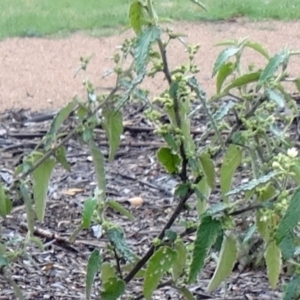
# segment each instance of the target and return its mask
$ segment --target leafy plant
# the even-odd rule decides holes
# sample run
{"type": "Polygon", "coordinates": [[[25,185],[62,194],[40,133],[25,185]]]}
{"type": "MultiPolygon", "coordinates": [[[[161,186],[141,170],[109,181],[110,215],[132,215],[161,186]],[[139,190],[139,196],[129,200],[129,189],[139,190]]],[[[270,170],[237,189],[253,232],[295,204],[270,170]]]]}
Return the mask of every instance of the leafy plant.
{"type": "MultiPolygon", "coordinates": [[[[12,191],[17,191],[24,197],[28,219],[28,241],[38,242],[33,235],[33,224],[35,217],[42,222],[44,217],[49,179],[56,165],[61,164],[65,169],[71,170],[66,158],[65,143],[74,137],[88,145],[93,162],[97,179],[97,187],[92,195],[86,199],[82,213],[82,222],[70,239],[74,241],[81,230],[89,228],[92,223],[98,225],[107,239],[106,261],[102,262],[102,255],[97,249],[92,253],[87,264],[86,287],[86,298],[90,297],[94,280],[100,280],[101,288],[98,293],[102,299],[117,299],[126,293],[129,283],[137,277],[143,277],[140,296],[150,299],[156,289],[165,286],[172,286],[187,299],[195,299],[188,287],[196,281],[207,261],[216,259],[216,269],[207,287],[208,292],[213,292],[230,274],[242,255],[247,256],[252,263],[251,251],[256,247],[254,256],[263,258],[271,288],[277,287],[283,263],[287,263],[294,276],[285,288],[285,299],[292,299],[298,295],[299,271],[299,239],[297,235],[300,211],[299,169],[300,163],[290,130],[298,110],[295,102],[285,89],[285,82],[293,82],[299,89],[299,79],[289,77],[287,70],[290,57],[300,53],[284,49],[273,56],[260,44],[247,40],[221,42],[218,46],[227,46],[217,57],[211,74],[216,78],[216,93],[209,100],[195,74],[200,71],[194,59],[200,45],[185,45],[187,53],[187,62],[171,70],[168,61],[169,44],[172,39],[183,41],[181,35],[161,26],[152,0],[142,1],[133,0],[129,9],[130,23],[136,36],[125,40],[119,53],[114,56],[116,78],[116,86],[109,95],[96,95],[92,83],[86,80],[87,101],[75,99],[58,113],[42,143],[44,147],[31,153],[16,171],[16,177],[12,185],[7,188],[0,186],[0,214],[3,218],[11,212],[11,202],[9,196],[12,191]],[[123,206],[106,196],[105,161],[102,153],[93,140],[94,128],[99,125],[103,128],[110,146],[109,160],[113,160],[120,143],[120,136],[123,131],[122,118],[122,109],[134,100],[142,101],[146,106],[145,115],[155,128],[156,135],[164,139],[165,145],[158,150],[157,159],[165,171],[180,181],[174,192],[176,205],[161,231],[142,257],[138,257],[128,244],[122,227],[110,220],[107,210],[112,208],[134,221],[133,216],[123,206]],[[158,73],[162,72],[169,86],[151,101],[148,92],[142,89],[144,78],[149,77],[155,80],[158,73]],[[188,204],[197,208],[198,216],[180,235],[170,229],[188,204]],[[262,56],[266,62],[263,68],[242,65],[242,58],[247,48],[262,56]],[[192,134],[193,119],[200,111],[205,114],[207,121],[206,131],[195,139],[192,134]],[[76,125],[68,134],[60,132],[61,126],[71,113],[76,116],[76,125]],[[280,114],[282,108],[288,108],[293,114],[280,114]],[[194,243],[185,237],[195,234],[194,243]],[[211,197],[212,192],[218,197],[218,204],[211,197]],[[195,195],[196,205],[190,198],[195,195]],[[126,92],[118,92],[121,86],[126,92]]],[[[5,245],[1,244],[0,269],[7,269],[13,260],[9,260],[5,245]]],[[[90,59],[81,58],[82,70],[85,71],[90,59]]],[[[20,296],[20,291],[15,287],[16,294],[20,296]]],[[[202,7],[201,2],[193,1],[202,7]]]]}

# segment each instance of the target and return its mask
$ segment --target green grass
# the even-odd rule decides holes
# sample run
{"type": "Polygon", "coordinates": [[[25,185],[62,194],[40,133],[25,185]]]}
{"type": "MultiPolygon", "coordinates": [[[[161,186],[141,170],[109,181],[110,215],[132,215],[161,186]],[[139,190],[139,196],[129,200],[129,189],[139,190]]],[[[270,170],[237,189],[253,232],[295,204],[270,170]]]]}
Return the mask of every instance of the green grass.
{"type": "MultiPolygon", "coordinates": [[[[112,28],[122,25],[126,25],[128,21],[127,17],[130,0],[1,0],[0,23],[0,39],[13,36],[40,36],[58,34],[66,34],[76,31],[88,31],[95,34],[104,33],[110,33],[112,28]]],[[[233,16],[246,16],[253,20],[270,19],[279,19],[288,20],[300,19],[299,0],[270,0],[270,4],[265,4],[266,0],[202,0],[209,12],[205,12],[195,5],[187,0],[176,0],[162,1],[157,0],[157,10],[160,17],[168,17],[178,20],[193,21],[226,19],[233,16]]]]}

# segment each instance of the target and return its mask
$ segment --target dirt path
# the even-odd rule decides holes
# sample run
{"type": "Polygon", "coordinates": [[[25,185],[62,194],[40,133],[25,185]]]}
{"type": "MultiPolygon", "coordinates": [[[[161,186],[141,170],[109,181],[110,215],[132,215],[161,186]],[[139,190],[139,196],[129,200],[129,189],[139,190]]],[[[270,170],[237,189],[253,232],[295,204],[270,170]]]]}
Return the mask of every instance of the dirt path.
{"type": "MultiPolygon", "coordinates": [[[[96,87],[112,87],[115,80],[111,77],[102,78],[105,72],[113,67],[112,56],[116,48],[123,40],[125,36],[131,36],[131,31],[123,34],[110,37],[88,37],[81,34],[75,34],[65,39],[13,38],[0,42],[0,112],[10,108],[29,108],[36,110],[58,108],[65,104],[76,94],[83,95],[82,78],[79,74],[75,79],[74,75],[79,65],[79,57],[94,54],[92,62],[89,68],[89,76],[96,87]]],[[[197,60],[201,70],[199,77],[203,86],[210,96],[214,91],[214,81],[211,77],[211,72],[214,61],[221,50],[219,47],[212,47],[215,43],[225,39],[240,39],[247,37],[252,40],[263,44],[272,54],[286,46],[295,50],[300,50],[300,22],[281,22],[247,23],[240,20],[238,22],[202,23],[193,24],[185,23],[178,23],[169,25],[176,31],[187,35],[186,40],[193,43],[200,43],[202,48],[198,55],[197,60]]],[[[180,43],[174,42],[169,57],[171,65],[183,63],[187,58],[180,43]]],[[[290,68],[291,75],[299,75],[300,58],[294,58],[290,68]]],[[[246,57],[248,63],[252,62],[258,64],[262,62],[256,53],[249,51],[246,57]]],[[[160,89],[161,80],[154,82],[148,82],[146,86],[152,90],[160,89]]]]}

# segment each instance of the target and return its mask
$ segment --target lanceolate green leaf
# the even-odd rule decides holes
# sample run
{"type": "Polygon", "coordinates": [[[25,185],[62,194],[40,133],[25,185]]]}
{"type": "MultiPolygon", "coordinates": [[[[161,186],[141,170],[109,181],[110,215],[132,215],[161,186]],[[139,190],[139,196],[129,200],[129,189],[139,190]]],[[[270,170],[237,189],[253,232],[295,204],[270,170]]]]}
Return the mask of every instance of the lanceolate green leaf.
{"type": "MultiPolygon", "coordinates": [[[[25,207],[27,220],[27,223],[28,231],[31,233],[29,234],[33,234],[34,228],[34,222],[35,216],[34,212],[33,205],[30,195],[24,183],[22,182],[20,186],[20,191],[24,200],[25,207]]],[[[0,206],[1,208],[1,203],[0,206]]]]}
{"type": "Polygon", "coordinates": [[[240,164],[242,159],[242,152],[240,148],[241,147],[231,144],[228,148],[223,161],[220,172],[220,181],[222,196],[224,197],[226,193],[230,190],[233,176],[237,168],[240,164]]]}
{"type": "Polygon", "coordinates": [[[259,70],[258,72],[254,72],[243,75],[239,77],[234,80],[224,88],[224,92],[227,93],[231,90],[231,89],[240,87],[246,85],[250,83],[255,82],[259,79],[261,73],[259,70]]]}
{"type": "Polygon", "coordinates": [[[140,33],[136,41],[135,49],[134,50],[134,54],[136,70],[137,74],[139,74],[143,73],[146,68],[148,62],[148,58],[151,44],[157,40],[160,36],[161,31],[159,27],[155,26],[149,26],[144,30],[140,33]]]}
{"type": "Polygon", "coordinates": [[[241,49],[240,47],[234,47],[236,46],[232,47],[231,47],[224,50],[220,53],[216,60],[213,68],[212,77],[214,77],[220,69],[227,61],[229,58],[235,55],[242,50],[241,49]]]}
{"type": "Polygon", "coordinates": [[[298,188],[292,197],[290,201],[289,206],[284,216],[281,220],[278,227],[277,231],[276,236],[277,241],[279,242],[284,238],[286,234],[293,230],[300,220],[300,188],[298,188]]]}
{"type": "Polygon", "coordinates": [[[275,241],[271,241],[267,246],[267,248],[264,255],[267,267],[267,273],[269,281],[270,284],[273,289],[275,289],[278,282],[279,277],[281,270],[282,267],[281,252],[275,241]]]}
{"type": "Polygon", "coordinates": [[[91,153],[94,165],[97,178],[98,188],[102,192],[101,195],[102,199],[99,200],[105,201],[106,197],[106,180],[105,176],[104,159],[102,152],[100,150],[91,139],[89,143],[89,148],[91,153]]]}
{"type": "Polygon", "coordinates": [[[34,170],[32,174],[33,180],[33,192],[35,204],[35,209],[37,217],[39,221],[43,221],[44,219],[45,210],[46,206],[46,201],[48,188],[51,175],[55,166],[55,160],[51,158],[50,158],[46,160],[38,167],[38,168],[34,170]]]}
{"type": "Polygon", "coordinates": [[[269,79],[275,75],[275,73],[281,65],[286,64],[287,64],[289,57],[289,53],[286,51],[280,51],[282,52],[278,53],[269,60],[269,62],[261,74],[258,82],[259,84],[263,84],[269,80],[269,79]]]}
{"type": "Polygon", "coordinates": [[[143,8],[141,3],[139,2],[141,1],[133,1],[130,7],[129,14],[129,16],[132,28],[133,28],[136,33],[137,34],[139,34],[141,32],[143,23],[143,8]]]}
{"type": "Polygon", "coordinates": [[[208,216],[203,218],[197,230],[196,239],[194,243],[194,248],[192,257],[192,261],[190,267],[189,280],[189,284],[195,281],[198,274],[202,268],[207,255],[210,249],[214,243],[218,235],[222,229],[222,225],[220,221],[214,219],[210,216],[208,216]]]}
{"type": "Polygon", "coordinates": [[[247,41],[244,44],[244,46],[251,48],[261,54],[267,59],[269,59],[270,56],[269,55],[268,51],[260,44],[255,42],[247,41]]]}
{"type": "Polygon", "coordinates": [[[119,203],[116,201],[112,200],[108,200],[107,202],[108,206],[127,217],[130,221],[134,221],[134,216],[125,208],[119,203]]]}
{"type": "Polygon", "coordinates": [[[87,229],[88,229],[91,223],[93,214],[97,204],[97,199],[93,198],[89,198],[85,200],[82,215],[82,228],[87,229]]]}
{"type": "Polygon", "coordinates": [[[228,62],[221,66],[217,75],[216,84],[217,95],[218,94],[222,91],[221,90],[222,86],[224,82],[227,78],[234,70],[234,65],[232,62],[228,62]]]}
{"type": "Polygon", "coordinates": [[[155,252],[149,260],[147,268],[145,273],[144,286],[143,290],[144,296],[147,300],[151,299],[153,291],[156,289],[161,279],[166,272],[170,269],[177,258],[177,252],[170,248],[166,246],[162,246],[155,252]]]}
{"type": "Polygon", "coordinates": [[[103,110],[103,114],[104,120],[103,124],[109,144],[109,160],[112,161],[115,155],[120,143],[121,137],[122,131],[123,133],[122,115],[120,111],[115,111],[108,108],[104,109],[103,110]]]}
{"type": "Polygon", "coordinates": [[[237,239],[232,236],[225,236],[222,245],[220,255],[218,262],[217,267],[211,280],[207,289],[210,292],[214,291],[226,278],[231,272],[233,268],[237,258],[237,249],[236,240],[237,239]]]}
{"type": "Polygon", "coordinates": [[[56,158],[59,163],[64,167],[64,169],[70,172],[71,170],[71,169],[66,157],[66,150],[64,146],[62,146],[58,148],[56,152],[56,158]]]}
{"type": "Polygon", "coordinates": [[[214,164],[208,153],[202,153],[200,156],[200,160],[205,177],[209,186],[209,187],[213,189],[215,184],[215,171],[214,164]]]}
{"type": "Polygon", "coordinates": [[[101,259],[99,250],[94,250],[91,254],[88,260],[86,276],[86,299],[89,300],[90,298],[94,278],[97,272],[98,272],[101,265],[101,259]]]}
{"type": "Polygon", "coordinates": [[[54,139],[56,134],[60,127],[63,123],[69,116],[76,106],[77,104],[75,97],[72,102],[69,103],[57,113],[52,122],[50,126],[50,128],[46,136],[46,146],[50,146],[50,145],[54,139]]]}

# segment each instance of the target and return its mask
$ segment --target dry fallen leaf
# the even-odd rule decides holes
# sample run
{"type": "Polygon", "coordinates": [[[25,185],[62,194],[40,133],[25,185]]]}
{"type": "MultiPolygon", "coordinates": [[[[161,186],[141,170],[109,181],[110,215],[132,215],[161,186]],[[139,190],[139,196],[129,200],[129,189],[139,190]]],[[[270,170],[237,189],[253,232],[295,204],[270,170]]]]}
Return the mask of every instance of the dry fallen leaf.
{"type": "Polygon", "coordinates": [[[72,196],[76,195],[76,194],[84,191],[83,189],[79,188],[73,188],[65,190],[64,191],[63,189],[62,194],[72,196]]]}
{"type": "Polygon", "coordinates": [[[131,205],[135,207],[139,207],[143,205],[144,201],[143,198],[139,197],[131,197],[133,198],[129,198],[128,201],[131,205]]]}

